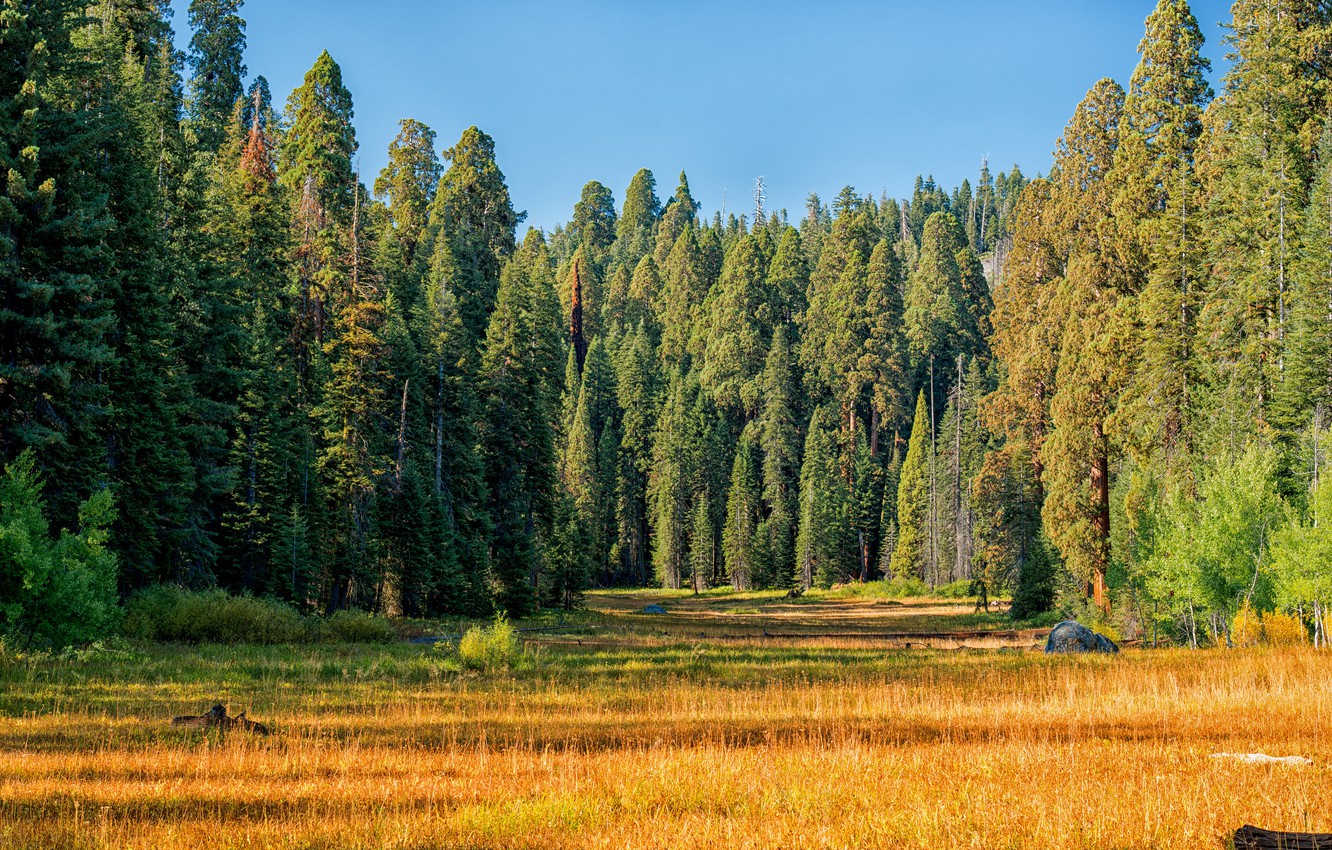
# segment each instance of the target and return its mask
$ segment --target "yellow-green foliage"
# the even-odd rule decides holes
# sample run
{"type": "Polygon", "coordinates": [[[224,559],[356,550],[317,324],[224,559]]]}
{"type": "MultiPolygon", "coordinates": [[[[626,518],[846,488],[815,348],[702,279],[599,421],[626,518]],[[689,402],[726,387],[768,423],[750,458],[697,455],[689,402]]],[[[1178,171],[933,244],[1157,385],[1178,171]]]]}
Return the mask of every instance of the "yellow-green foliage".
{"type": "Polygon", "coordinates": [[[1237,646],[1254,646],[1260,643],[1275,646],[1297,646],[1307,642],[1308,634],[1305,624],[1297,615],[1278,612],[1259,615],[1247,602],[1236,615],[1231,624],[1231,640],[1237,646]]]}
{"type": "Polygon", "coordinates": [[[395,640],[398,636],[397,632],[388,620],[365,612],[353,610],[339,610],[323,622],[321,631],[325,639],[335,642],[358,643],[385,643],[395,640]]]}
{"type": "Polygon", "coordinates": [[[325,619],[313,616],[307,617],[282,601],[245,595],[233,596],[222,590],[190,591],[171,585],[159,585],[140,592],[126,606],[122,629],[125,636],[137,640],[189,643],[246,644],[264,645],[319,642],[356,643],[382,643],[395,640],[398,634],[389,621],[360,611],[342,610],[325,619]]]}
{"type": "Polygon", "coordinates": [[[1247,602],[1235,616],[1231,625],[1231,640],[1237,646],[1254,646],[1261,642],[1263,637],[1263,627],[1262,618],[1257,614],[1247,602]]]}
{"type": "Polygon", "coordinates": [[[247,596],[233,596],[222,590],[193,592],[169,585],[160,585],[141,592],[128,602],[123,625],[125,636],[136,639],[187,643],[272,644],[303,642],[309,639],[310,631],[304,617],[290,606],[278,601],[247,596]]]}
{"type": "Polygon", "coordinates": [[[512,624],[505,616],[499,615],[490,627],[470,627],[460,640],[457,650],[459,661],[465,669],[486,672],[494,672],[515,666],[522,655],[522,644],[512,624]]]}
{"type": "Polygon", "coordinates": [[[1296,646],[1306,643],[1308,639],[1308,635],[1305,625],[1300,618],[1293,614],[1281,613],[1269,613],[1262,618],[1263,630],[1265,641],[1272,646],[1296,646]]]}

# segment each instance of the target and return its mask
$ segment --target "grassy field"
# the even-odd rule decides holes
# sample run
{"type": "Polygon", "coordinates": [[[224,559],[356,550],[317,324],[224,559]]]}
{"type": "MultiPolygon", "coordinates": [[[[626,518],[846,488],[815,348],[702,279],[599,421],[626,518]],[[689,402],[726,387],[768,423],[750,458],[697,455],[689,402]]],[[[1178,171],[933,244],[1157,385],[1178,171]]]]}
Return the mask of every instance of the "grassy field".
{"type": "Polygon", "coordinates": [[[951,650],[886,646],[880,632],[934,632],[1005,625],[955,603],[828,596],[796,601],[767,596],[596,595],[572,631],[534,637],[518,669],[484,674],[463,672],[446,646],[152,647],[35,658],[0,658],[0,848],[379,848],[623,847],[1220,848],[1230,830],[1246,822],[1279,829],[1332,831],[1332,657],[1306,650],[1129,650],[1117,657],[1061,658],[1015,648],[951,650]],[[217,700],[273,726],[268,738],[172,728],[173,714],[202,712],[217,700]],[[1210,757],[1218,752],[1308,756],[1309,767],[1257,765],[1210,757]],[[667,615],[631,614],[652,601],[667,606],[667,615]],[[833,637],[763,638],[796,630],[833,637]]]}

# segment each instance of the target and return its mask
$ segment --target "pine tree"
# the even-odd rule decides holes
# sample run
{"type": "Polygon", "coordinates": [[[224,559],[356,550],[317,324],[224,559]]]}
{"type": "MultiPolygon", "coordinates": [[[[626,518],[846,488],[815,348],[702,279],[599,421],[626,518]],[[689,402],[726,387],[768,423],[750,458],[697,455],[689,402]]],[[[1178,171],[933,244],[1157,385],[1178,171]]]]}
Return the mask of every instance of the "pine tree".
{"type": "MultiPolygon", "coordinates": [[[[262,111],[254,110],[248,126],[235,111],[228,140],[218,155],[204,217],[203,238],[208,250],[199,263],[201,283],[212,281],[221,308],[203,322],[203,333],[211,339],[207,360],[215,360],[219,342],[230,343],[223,322],[239,331],[234,397],[236,420],[230,439],[231,464],[240,479],[224,512],[218,578],[227,586],[274,593],[288,600],[302,599],[308,591],[306,565],[295,572],[277,565],[288,562],[277,549],[277,530],[292,510],[299,487],[296,432],[308,425],[292,402],[297,391],[285,350],[290,307],[285,296],[289,272],[288,211],[272,165],[274,145],[262,111]]],[[[229,355],[207,366],[212,370],[231,366],[229,355]]],[[[228,389],[214,378],[204,383],[215,390],[228,389]]]]}
{"type": "Polygon", "coordinates": [[[96,490],[104,470],[108,390],[99,375],[114,362],[108,335],[114,321],[109,290],[101,275],[112,256],[105,237],[113,224],[105,185],[81,161],[86,151],[98,149],[101,132],[98,103],[60,97],[61,90],[92,71],[74,58],[69,39],[76,3],[59,0],[30,7],[6,21],[0,45],[0,91],[4,92],[0,117],[0,166],[7,174],[7,190],[0,203],[0,375],[0,459],[11,462],[29,447],[44,478],[51,520],[59,527],[73,527],[81,501],[96,490]]]}
{"type": "Polygon", "coordinates": [[[1332,119],[1325,126],[1319,157],[1319,168],[1312,190],[1298,257],[1292,272],[1293,281],[1291,331],[1286,356],[1287,372],[1280,403],[1281,423],[1290,430],[1303,427],[1321,410],[1324,415],[1332,411],[1332,119]]]}
{"type": "Polygon", "coordinates": [[[662,269],[661,295],[657,305],[659,311],[657,323],[661,329],[660,356],[664,365],[683,370],[687,365],[688,348],[696,315],[710,287],[701,248],[693,228],[686,230],[678,239],[662,269]]]}
{"type": "Polygon", "coordinates": [[[867,336],[857,369],[869,385],[871,394],[871,419],[869,448],[872,455],[878,456],[880,431],[886,425],[895,429],[904,422],[909,398],[911,378],[903,320],[902,284],[900,266],[887,240],[879,240],[871,254],[866,281],[866,300],[867,336]]]}
{"type": "Polygon", "coordinates": [[[477,451],[480,402],[474,377],[475,355],[470,334],[464,329],[452,288],[457,270],[446,240],[436,242],[420,308],[421,335],[433,375],[426,403],[432,440],[433,494],[441,528],[441,575],[436,579],[433,612],[483,614],[491,606],[484,585],[489,559],[490,522],[482,460],[477,451]]]}
{"type": "Polygon", "coordinates": [[[598,181],[589,181],[583,188],[579,202],[575,205],[574,214],[569,226],[570,239],[575,247],[583,247],[588,255],[595,258],[603,257],[610,249],[615,240],[618,220],[612,192],[598,181]]]}
{"type": "Polygon", "coordinates": [[[1065,320],[1055,387],[1050,406],[1052,433],[1042,446],[1043,482],[1047,491],[1042,514],[1047,530],[1072,574],[1087,581],[1090,594],[1104,611],[1110,607],[1106,578],[1110,557],[1110,462],[1113,446],[1107,428],[1125,380],[1127,328],[1105,236],[1106,176],[1113,167],[1124,95],[1118,84],[1102,79],[1079,106],[1064,136],[1065,149],[1059,158],[1060,201],[1066,216],[1087,229],[1073,243],[1057,300],[1065,320]]]}
{"type": "Polygon", "coordinates": [[[760,479],[757,468],[754,430],[751,426],[742,434],[735,453],[728,492],[726,519],[722,536],[722,547],[726,572],[736,590],[748,590],[761,585],[763,576],[762,564],[760,560],[760,532],[761,502],[760,479]]]}
{"type": "Polygon", "coordinates": [[[653,466],[653,428],[658,412],[658,381],[655,369],[656,360],[651,341],[641,325],[622,339],[618,348],[615,364],[615,384],[621,420],[620,444],[617,459],[615,494],[616,502],[617,536],[615,547],[623,576],[645,586],[648,579],[648,485],[653,466]]]}
{"type": "Polygon", "coordinates": [[[534,230],[505,268],[487,334],[480,372],[482,406],[481,441],[493,531],[490,549],[491,578],[497,588],[497,604],[517,617],[533,609],[539,584],[540,538],[550,530],[557,488],[554,418],[561,383],[558,304],[548,252],[534,230]]]}
{"type": "Polygon", "coordinates": [[[387,164],[375,182],[374,189],[375,195],[389,204],[394,235],[406,250],[406,262],[410,264],[414,259],[428,222],[428,216],[443,170],[435,149],[435,132],[414,118],[400,121],[400,132],[390,145],[387,164]]]}
{"type": "Polygon", "coordinates": [[[657,303],[661,296],[662,283],[658,267],[651,257],[645,256],[634,270],[627,289],[623,309],[623,327],[628,328],[644,327],[655,341],[660,334],[656,323],[657,313],[657,303]]]}
{"type": "Polygon", "coordinates": [[[762,378],[763,398],[762,409],[757,421],[762,452],[762,479],[767,539],[766,545],[775,579],[781,585],[788,584],[795,553],[794,546],[799,507],[800,441],[797,417],[798,392],[788,325],[779,325],[775,331],[762,378]]]}
{"type": "Polygon", "coordinates": [[[809,285],[809,273],[804,249],[802,245],[800,233],[788,226],[783,232],[768,269],[768,285],[773,294],[777,307],[778,319],[789,324],[796,322],[806,309],[806,295],[809,285]]]}
{"type": "Polygon", "coordinates": [[[634,267],[643,255],[652,253],[656,225],[661,212],[661,205],[655,191],[656,185],[652,171],[641,168],[633,177],[626,192],[622,210],[616,225],[617,242],[616,253],[621,263],[627,267],[634,267]]]}
{"type": "Polygon", "coordinates": [[[347,238],[357,195],[350,161],[357,148],[351,121],[353,113],[351,94],[343,85],[339,66],[324,51],[288,101],[286,115],[287,130],[279,151],[278,182],[291,193],[295,210],[293,229],[296,241],[297,319],[294,331],[302,397],[311,405],[319,392],[316,366],[331,318],[339,310],[346,291],[347,238]]]}
{"type": "Polygon", "coordinates": [[[652,538],[651,558],[657,579],[665,587],[678,590],[689,574],[689,547],[688,532],[697,476],[698,454],[703,435],[701,425],[694,417],[694,400],[698,393],[696,373],[670,377],[652,445],[652,462],[649,480],[649,504],[651,512],[652,538]]]}
{"type": "Polygon", "coordinates": [[[751,418],[756,414],[760,398],[759,378],[767,353],[776,316],[776,304],[765,276],[765,262],[756,239],[745,234],[726,256],[718,284],[709,296],[703,308],[704,323],[695,333],[701,336],[701,376],[704,387],[723,410],[733,417],[751,418]]]}
{"type": "Polygon", "coordinates": [[[1146,22],[1146,32],[1139,48],[1141,58],[1126,95],[1111,190],[1115,192],[1116,252],[1125,290],[1137,294],[1136,312],[1141,330],[1135,353],[1135,375],[1125,388],[1119,415],[1136,454],[1149,463],[1161,462],[1182,469],[1187,466],[1188,442],[1192,437],[1191,396],[1199,382],[1193,353],[1198,294],[1204,274],[1202,263],[1201,205],[1194,159],[1202,127],[1202,115],[1212,91],[1205,78],[1211,64],[1199,54],[1204,39],[1186,1],[1161,0],[1146,22]]]}
{"type": "Polygon", "coordinates": [[[698,206],[690,191],[686,174],[682,171],[679,177],[679,183],[672,197],[668,199],[660,217],[655,238],[654,259],[658,266],[664,265],[674,244],[685,230],[695,228],[698,206]]]}
{"type": "Polygon", "coordinates": [[[853,559],[848,557],[847,534],[846,490],[838,465],[835,432],[837,419],[823,408],[817,408],[810,420],[804,448],[800,477],[798,537],[796,541],[795,582],[797,587],[807,589],[817,584],[825,587],[849,575],[856,567],[853,559]]]}
{"type": "Polygon", "coordinates": [[[1307,57],[1326,55],[1332,36],[1322,4],[1300,0],[1261,2],[1242,0],[1233,7],[1232,33],[1226,40],[1236,58],[1225,77],[1223,96],[1207,111],[1208,138],[1198,155],[1198,168],[1207,202],[1204,228],[1208,236],[1209,283],[1198,319],[1199,337],[1208,343],[1200,354],[1213,414],[1208,443],[1219,446],[1235,445],[1271,424],[1271,406],[1285,375],[1284,349],[1290,330],[1291,278],[1312,169],[1313,154],[1327,109],[1328,87],[1325,74],[1307,57]]]}
{"type": "Polygon", "coordinates": [[[104,439],[106,468],[117,494],[134,492],[135,498],[121,500],[112,532],[113,546],[122,558],[121,583],[127,589],[154,580],[210,581],[214,541],[198,510],[202,484],[197,478],[191,449],[220,433],[209,426],[201,436],[185,426],[201,409],[177,344],[179,315],[173,311],[172,298],[190,294],[192,271],[173,254],[170,212],[179,211],[178,124],[180,115],[178,57],[170,42],[170,32],[158,7],[109,6],[102,9],[101,27],[85,28],[88,55],[96,63],[84,68],[90,77],[83,82],[69,81],[91,93],[84,101],[96,110],[98,134],[91,141],[104,163],[98,175],[112,224],[105,233],[106,254],[99,275],[117,318],[108,336],[116,365],[105,373],[107,396],[113,403],[104,439]]]}
{"type": "Polygon", "coordinates": [[[572,498],[586,551],[585,561],[590,567],[611,577],[611,550],[617,534],[616,508],[616,471],[618,466],[619,434],[615,384],[611,361],[600,338],[594,338],[589,348],[578,394],[578,401],[568,435],[568,446],[564,463],[564,486],[572,498]]]}
{"type": "Polygon", "coordinates": [[[188,12],[189,23],[193,31],[189,47],[189,60],[194,72],[190,80],[190,114],[200,148],[205,151],[216,151],[225,140],[227,124],[236,103],[244,95],[243,84],[246,73],[243,56],[246,45],[245,20],[238,14],[245,0],[191,0],[188,12]]]}
{"type": "Polygon", "coordinates": [[[317,464],[332,526],[327,540],[329,579],[326,599],[329,612],[351,605],[373,607],[380,580],[373,555],[379,479],[388,472],[391,457],[385,428],[378,427],[392,404],[392,378],[387,367],[388,347],[384,339],[385,307],[383,296],[367,279],[361,278],[359,208],[353,210],[351,278],[341,307],[331,326],[331,338],[322,346],[329,370],[314,415],[322,425],[321,446],[317,464]]]}
{"type": "Polygon", "coordinates": [[[959,246],[957,221],[949,213],[933,213],[924,223],[920,244],[920,260],[907,282],[904,316],[909,353],[919,375],[927,371],[930,364],[934,364],[939,383],[946,386],[953,381],[953,367],[959,355],[970,356],[981,350],[983,345],[977,321],[963,288],[962,273],[957,261],[959,246]]]}
{"type": "Polygon", "coordinates": [[[929,527],[930,520],[929,457],[932,442],[930,413],[922,390],[918,395],[907,452],[901,468],[897,492],[897,542],[891,561],[891,568],[895,577],[938,579],[932,573],[931,544],[933,529],[929,527]]]}
{"type": "Polygon", "coordinates": [[[1033,465],[1033,483],[1042,499],[1040,450],[1051,429],[1049,403],[1054,391],[1063,319],[1056,309],[1056,297],[1064,269],[1058,244],[1062,237],[1053,226],[1055,204],[1053,183],[1041,178],[1028,186],[1014,214],[1014,241],[1005,272],[1004,283],[996,297],[991,344],[996,358],[1002,365],[1002,379],[997,389],[985,399],[983,407],[986,423],[994,431],[1002,433],[1010,444],[1020,441],[1027,445],[1033,465]]]}
{"type": "Polygon", "coordinates": [[[850,481],[847,506],[848,518],[848,528],[857,557],[854,576],[861,581],[871,581],[878,564],[877,552],[879,541],[880,519],[883,495],[881,491],[882,471],[878,461],[872,453],[865,433],[862,429],[856,433],[856,442],[851,450],[850,481]]]}
{"type": "Polygon", "coordinates": [[[867,213],[855,211],[852,198],[841,202],[842,211],[829,238],[824,241],[818,268],[810,283],[809,305],[801,328],[801,361],[807,376],[825,394],[837,402],[848,440],[853,440],[867,381],[861,362],[869,335],[869,317],[866,311],[868,262],[872,249],[872,223],[867,213]]]}
{"type": "Polygon", "coordinates": [[[504,177],[496,162],[494,143],[491,137],[473,126],[465,130],[458,142],[444,153],[450,164],[440,181],[430,211],[429,226],[434,239],[447,241],[458,270],[453,290],[464,325],[478,343],[484,338],[490,314],[495,306],[501,269],[516,249],[515,229],[526,216],[513,210],[504,177]]]}
{"type": "Polygon", "coordinates": [[[690,522],[688,538],[688,558],[690,583],[695,594],[712,586],[716,570],[716,548],[715,529],[712,517],[712,508],[707,494],[703,493],[695,501],[690,514],[690,522]]]}

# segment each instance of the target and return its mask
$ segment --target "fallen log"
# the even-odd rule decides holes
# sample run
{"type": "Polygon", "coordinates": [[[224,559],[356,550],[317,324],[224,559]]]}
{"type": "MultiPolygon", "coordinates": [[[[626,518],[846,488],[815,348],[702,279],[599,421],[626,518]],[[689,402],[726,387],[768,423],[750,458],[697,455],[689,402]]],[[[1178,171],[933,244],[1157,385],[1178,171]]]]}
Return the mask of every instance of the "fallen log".
{"type": "Polygon", "coordinates": [[[1332,850],[1332,834],[1281,832],[1265,830],[1251,825],[1245,825],[1235,832],[1233,842],[1235,850],[1332,850]]]}
{"type": "Polygon", "coordinates": [[[216,703],[210,711],[202,715],[189,715],[173,717],[172,726],[177,726],[208,729],[215,728],[223,731],[227,731],[238,728],[259,735],[270,735],[269,730],[264,724],[248,719],[245,712],[233,717],[228,715],[226,707],[216,703]]]}

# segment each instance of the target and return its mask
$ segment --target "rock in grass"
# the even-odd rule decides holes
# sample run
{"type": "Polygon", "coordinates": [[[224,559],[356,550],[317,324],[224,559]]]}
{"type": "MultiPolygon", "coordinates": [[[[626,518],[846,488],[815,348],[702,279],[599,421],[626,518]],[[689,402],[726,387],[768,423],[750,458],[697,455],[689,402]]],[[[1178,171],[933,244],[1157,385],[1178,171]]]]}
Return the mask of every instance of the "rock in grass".
{"type": "Polygon", "coordinates": [[[1118,646],[1111,640],[1103,635],[1097,633],[1075,621],[1063,621],[1052,629],[1045,648],[1045,653],[1099,653],[1112,654],[1120,652],[1118,646]]]}
{"type": "Polygon", "coordinates": [[[642,609],[641,613],[646,614],[664,614],[668,613],[666,609],[660,605],[656,604],[650,604],[642,609]]]}

